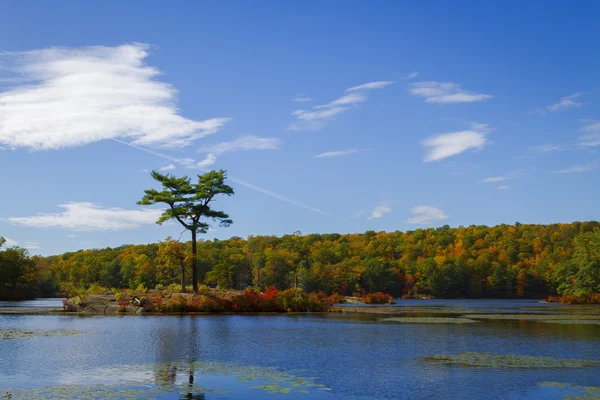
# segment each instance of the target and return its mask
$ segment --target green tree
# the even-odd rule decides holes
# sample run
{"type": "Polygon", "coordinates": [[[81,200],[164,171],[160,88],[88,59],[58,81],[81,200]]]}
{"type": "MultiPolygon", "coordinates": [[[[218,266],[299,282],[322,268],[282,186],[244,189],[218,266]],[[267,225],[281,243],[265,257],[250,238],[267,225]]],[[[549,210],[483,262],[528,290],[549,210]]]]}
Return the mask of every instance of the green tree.
{"type": "Polygon", "coordinates": [[[137,204],[144,205],[151,205],[159,203],[163,203],[169,206],[163,213],[156,223],[161,224],[168,220],[175,219],[187,230],[191,231],[192,239],[192,253],[193,257],[192,278],[193,290],[198,291],[197,244],[197,233],[206,233],[211,224],[201,220],[203,218],[218,222],[220,226],[228,226],[233,222],[225,212],[212,209],[210,204],[218,194],[223,194],[229,196],[234,194],[233,188],[225,184],[226,174],[225,170],[213,171],[197,176],[197,183],[191,183],[191,179],[187,176],[179,178],[169,174],[164,175],[152,170],[151,176],[162,184],[162,191],[151,189],[145,190],[145,195],[137,204]]]}

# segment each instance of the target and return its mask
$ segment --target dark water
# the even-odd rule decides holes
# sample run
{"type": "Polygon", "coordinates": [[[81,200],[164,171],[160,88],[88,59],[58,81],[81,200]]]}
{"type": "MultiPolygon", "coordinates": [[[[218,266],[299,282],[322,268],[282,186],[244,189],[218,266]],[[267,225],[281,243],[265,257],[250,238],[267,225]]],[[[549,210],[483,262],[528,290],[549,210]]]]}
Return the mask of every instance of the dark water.
{"type": "Polygon", "coordinates": [[[62,308],[62,301],[66,299],[62,298],[40,298],[40,299],[21,301],[4,301],[0,300],[0,307],[16,307],[39,308],[62,308]]]}
{"type": "MultiPolygon", "coordinates": [[[[324,315],[192,316],[126,316],[118,317],[37,316],[0,315],[0,328],[10,328],[83,331],[85,333],[68,336],[39,336],[23,339],[0,340],[0,387],[11,392],[17,398],[62,398],[51,391],[23,392],[25,388],[58,387],[69,385],[67,389],[113,385],[134,388],[138,392],[118,392],[114,398],[151,398],[242,399],[246,398],[383,399],[561,399],[567,390],[543,382],[558,382],[578,386],[600,386],[600,365],[579,369],[559,369],[486,367],[482,368],[435,364],[420,358],[427,355],[483,352],[600,360],[600,325],[584,324],[554,324],[522,320],[487,320],[466,324],[398,324],[381,322],[387,315],[324,315]],[[198,394],[185,389],[191,374],[198,394]],[[291,388],[288,394],[275,393],[285,386],[291,388]],[[254,371],[256,380],[248,379],[249,371],[254,371]],[[167,388],[160,392],[150,392],[161,386],[167,388]]],[[[431,303],[436,313],[416,311],[409,316],[431,315],[461,316],[441,313],[437,306],[472,307],[489,313],[489,308],[529,314],[538,305],[535,301],[466,303],[446,301],[431,303]]],[[[542,311],[561,311],[566,308],[543,306],[542,311]]],[[[585,314],[599,313],[598,308],[586,308],[585,314]]]]}

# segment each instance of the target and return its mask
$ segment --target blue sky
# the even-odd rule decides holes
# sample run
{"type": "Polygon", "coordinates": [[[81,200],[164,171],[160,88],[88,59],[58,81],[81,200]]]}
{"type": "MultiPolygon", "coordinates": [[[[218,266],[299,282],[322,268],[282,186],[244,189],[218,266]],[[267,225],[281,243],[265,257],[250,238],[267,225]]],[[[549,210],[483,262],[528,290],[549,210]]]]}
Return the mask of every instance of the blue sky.
{"type": "Polygon", "coordinates": [[[430,226],[512,223],[548,223],[598,219],[600,123],[600,35],[598,2],[378,2],[181,2],[167,6],[162,2],[83,2],[55,3],[22,1],[0,3],[0,233],[35,254],[53,254],[80,249],[153,242],[168,236],[189,238],[177,224],[155,226],[157,210],[136,206],[145,188],[156,187],[147,171],[162,168],[177,175],[192,175],[208,168],[226,168],[236,195],[215,203],[231,215],[234,225],[210,231],[206,238],[271,234],[409,230],[430,226]]]}

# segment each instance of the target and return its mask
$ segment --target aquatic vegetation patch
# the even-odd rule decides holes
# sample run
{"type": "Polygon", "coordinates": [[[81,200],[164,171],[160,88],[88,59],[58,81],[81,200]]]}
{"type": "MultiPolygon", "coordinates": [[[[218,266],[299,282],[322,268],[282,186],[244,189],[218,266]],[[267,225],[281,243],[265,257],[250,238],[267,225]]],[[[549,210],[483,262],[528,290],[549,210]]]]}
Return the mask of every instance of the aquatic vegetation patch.
{"type": "Polygon", "coordinates": [[[534,356],[511,354],[502,354],[486,353],[468,352],[470,353],[436,355],[423,357],[424,360],[441,364],[466,366],[467,367],[515,368],[529,368],[533,369],[542,368],[549,368],[553,369],[560,368],[581,368],[598,366],[599,362],[594,360],[574,359],[559,358],[540,356],[534,356]]]}
{"type": "Polygon", "coordinates": [[[133,368],[129,365],[114,366],[98,368],[86,371],[77,371],[65,372],[58,380],[62,384],[33,388],[4,389],[3,397],[10,400],[65,399],[80,399],[85,400],[108,399],[130,399],[169,398],[175,394],[191,398],[195,395],[210,394],[220,394],[233,392],[252,393],[257,389],[274,394],[287,394],[292,392],[300,394],[314,394],[316,390],[329,390],[325,386],[316,382],[316,378],[298,376],[275,368],[267,367],[238,365],[220,362],[161,362],[157,363],[137,365],[133,368]],[[214,383],[228,388],[213,387],[214,383]]]}
{"type": "Polygon", "coordinates": [[[600,386],[586,386],[576,385],[568,383],[554,382],[542,382],[539,386],[546,387],[552,387],[565,390],[562,399],[565,400],[593,400],[600,399],[600,386]]]}
{"type": "Polygon", "coordinates": [[[543,321],[550,320],[595,320],[600,321],[600,315],[572,314],[468,314],[468,318],[478,319],[499,320],[539,320],[543,321]]]}
{"type": "Polygon", "coordinates": [[[594,325],[600,325],[600,319],[549,319],[545,320],[541,320],[542,323],[558,324],[573,324],[594,325]]]}
{"type": "Polygon", "coordinates": [[[76,335],[82,333],[81,331],[71,330],[52,330],[32,329],[10,328],[0,328],[0,340],[28,339],[38,337],[44,337],[69,336],[76,335]]]}
{"type": "Polygon", "coordinates": [[[544,323],[563,324],[577,324],[600,325],[600,316],[596,315],[578,314],[471,314],[463,316],[465,317],[481,320],[515,320],[536,321],[544,323]]]}
{"type": "Polygon", "coordinates": [[[389,322],[405,324],[462,324],[477,323],[478,321],[471,319],[463,317],[448,318],[442,317],[393,317],[389,318],[383,318],[378,321],[385,322],[389,322]]]}

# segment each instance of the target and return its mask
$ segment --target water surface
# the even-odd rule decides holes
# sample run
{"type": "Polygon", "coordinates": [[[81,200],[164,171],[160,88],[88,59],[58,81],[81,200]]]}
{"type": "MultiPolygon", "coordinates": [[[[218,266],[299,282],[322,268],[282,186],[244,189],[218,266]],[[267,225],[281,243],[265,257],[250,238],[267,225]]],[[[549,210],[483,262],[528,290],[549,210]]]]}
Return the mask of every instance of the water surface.
{"type": "MultiPolygon", "coordinates": [[[[10,328],[79,331],[83,333],[69,336],[37,336],[24,339],[0,340],[0,387],[18,396],[19,391],[38,388],[79,388],[87,390],[111,390],[117,388],[113,398],[165,398],[241,399],[245,398],[390,399],[560,399],[584,386],[600,386],[600,365],[578,369],[482,367],[436,364],[421,358],[432,355],[480,352],[594,360],[600,360],[600,325],[580,324],[551,324],[523,319],[499,320],[488,319],[466,324],[404,324],[384,322],[382,315],[350,314],[314,314],[307,315],[137,316],[92,317],[41,315],[0,315],[0,329],[10,328]]],[[[410,313],[410,317],[429,316],[460,317],[438,309],[469,308],[486,313],[497,310],[527,315],[540,306],[536,301],[474,303],[467,301],[427,301],[416,301],[418,307],[432,305],[432,311],[410,313]]],[[[561,312],[568,308],[543,305],[544,311],[561,312]]],[[[598,308],[583,308],[585,316],[599,315],[598,308]]],[[[50,390],[43,398],[61,398],[50,390]]],[[[397,307],[416,305],[401,300],[397,307]]]]}

